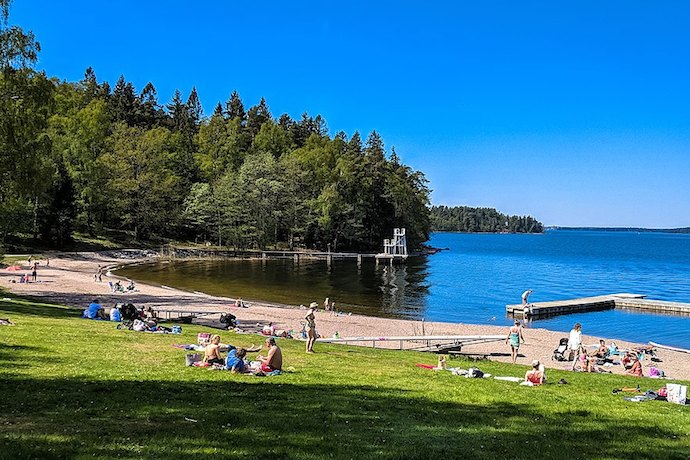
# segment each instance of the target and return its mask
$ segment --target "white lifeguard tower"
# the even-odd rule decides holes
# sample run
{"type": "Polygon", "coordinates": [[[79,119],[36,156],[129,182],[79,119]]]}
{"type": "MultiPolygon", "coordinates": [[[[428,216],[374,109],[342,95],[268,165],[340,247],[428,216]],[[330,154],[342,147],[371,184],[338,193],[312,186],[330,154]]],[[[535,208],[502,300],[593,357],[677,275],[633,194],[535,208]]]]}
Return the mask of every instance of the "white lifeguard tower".
{"type": "Polygon", "coordinates": [[[387,260],[391,264],[396,260],[405,261],[408,255],[407,250],[405,231],[405,228],[395,228],[394,231],[393,239],[384,239],[383,245],[384,247],[384,252],[376,255],[376,260],[377,264],[381,260],[387,260]]]}

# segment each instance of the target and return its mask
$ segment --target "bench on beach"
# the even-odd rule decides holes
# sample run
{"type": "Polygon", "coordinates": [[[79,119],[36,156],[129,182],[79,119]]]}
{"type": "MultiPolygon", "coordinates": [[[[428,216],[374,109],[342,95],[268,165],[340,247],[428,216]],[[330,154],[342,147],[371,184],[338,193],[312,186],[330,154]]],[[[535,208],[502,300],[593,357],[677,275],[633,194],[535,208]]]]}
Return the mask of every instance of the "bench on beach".
{"type": "Polygon", "coordinates": [[[448,354],[451,359],[467,358],[474,361],[487,360],[492,353],[470,352],[464,352],[453,350],[448,352],[448,354]]]}
{"type": "Polygon", "coordinates": [[[187,320],[191,321],[192,319],[197,318],[214,315],[226,313],[221,311],[195,310],[182,310],[160,309],[154,309],[153,310],[155,314],[158,318],[170,320],[174,319],[181,320],[187,320]]]}

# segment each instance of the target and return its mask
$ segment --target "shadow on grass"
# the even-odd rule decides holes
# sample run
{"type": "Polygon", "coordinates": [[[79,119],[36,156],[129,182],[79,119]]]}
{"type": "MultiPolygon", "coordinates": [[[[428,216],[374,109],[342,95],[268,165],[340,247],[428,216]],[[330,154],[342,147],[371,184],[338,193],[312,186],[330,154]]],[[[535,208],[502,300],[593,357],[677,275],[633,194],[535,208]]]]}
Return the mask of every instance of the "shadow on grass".
{"type": "Polygon", "coordinates": [[[7,316],[13,313],[46,317],[59,318],[69,317],[73,318],[81,316],[84,308],[76,308],[43,303],[37,303],[34,301],[16,297],[9,301],[0,301],[0,316],[7,316]]]}
{"type": "Polygon", "coordinates": [[[413,395],[408,392],[349,385],[310,385],[281,383],[285,376],[260,378],[237,376],[239,380],[220,383],[153,381],[108,381],[61,379],[3,379],[0,383],[0,458],[61,458],[78,456],[193,459],[211,456],[223,458],[504,458],[687,458],[687,439],[672,429],[647,424],[634,418],[616,419],[582,412],[576,417],[546,411],[530,404],[494,403],[450,403],[413,395]]]}
{"type": "Polygon", "coordinates": [[[0,367],[29,367],[30,363],[26,362],[26,355],[22,355],[22,353],[27,353],[33,356],[35,360],[45,361],[46,359],[45,355],[38,354],[46,350],[39,347],[23,345],[13,345],[2,343],[0,343],[0,367]]]}

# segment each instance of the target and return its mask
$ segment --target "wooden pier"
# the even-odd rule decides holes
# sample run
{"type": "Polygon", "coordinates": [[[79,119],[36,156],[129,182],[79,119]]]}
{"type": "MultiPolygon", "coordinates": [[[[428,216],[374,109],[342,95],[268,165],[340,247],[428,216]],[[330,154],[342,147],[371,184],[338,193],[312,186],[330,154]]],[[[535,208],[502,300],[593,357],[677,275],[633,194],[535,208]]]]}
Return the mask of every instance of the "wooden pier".
{"type": "MultiPolygon", "coordinates": [[[[529,309],[529,317],[533,319],[583,312],[607,310],[615,308],[641,310],[653,313],[690,316],[690,304],[647,299],[645,295],[624,293],[556,301],[531,303],[529,309]]],[[[525,316],[524,307],[520,304],[505,305],[508,316],[520,318],[525,316]]]]}

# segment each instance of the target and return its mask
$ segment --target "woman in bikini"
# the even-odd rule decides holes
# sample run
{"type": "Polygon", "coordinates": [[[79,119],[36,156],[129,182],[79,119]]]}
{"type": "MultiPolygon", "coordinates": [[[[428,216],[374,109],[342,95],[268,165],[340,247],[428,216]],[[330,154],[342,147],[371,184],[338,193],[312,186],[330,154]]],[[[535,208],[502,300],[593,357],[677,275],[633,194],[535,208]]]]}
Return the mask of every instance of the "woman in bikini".
{"type": "Polygon", "coordinates": [[[210,343],[206,346],[205,351],[203,362],[211,365],[216,364],[224,365],[225,363],[223,359],[220,354],[219,344],[220,344],[220,335],[214,335],[211,339],[210,343]]]}
{"type": "Polygon", "coordinates": [[[313,348],[316,338],[316,332],[315,317],[314,313],[318,306],[315,301],[310,304],[310,308],[304,318],[306,322],[305,328],[307,333],[306,352],[308,353],[314,353],[313,348]]]}
{"type": "Polygon", "coordinates": [[[507,345],[510,341],[511,351],[511,355],[513,364],[515,364],[517,358],[520,342],[524,342],[524,338],[522,334],[522,330],[519,320],[515,320],[514,325],[509,329],[509,333],[505,340],[507,345]]]}

